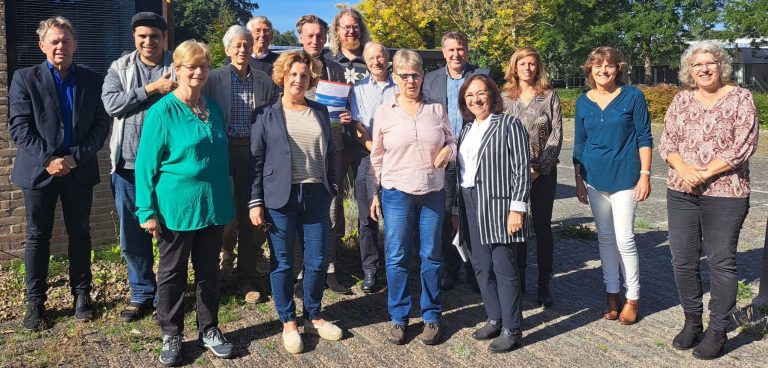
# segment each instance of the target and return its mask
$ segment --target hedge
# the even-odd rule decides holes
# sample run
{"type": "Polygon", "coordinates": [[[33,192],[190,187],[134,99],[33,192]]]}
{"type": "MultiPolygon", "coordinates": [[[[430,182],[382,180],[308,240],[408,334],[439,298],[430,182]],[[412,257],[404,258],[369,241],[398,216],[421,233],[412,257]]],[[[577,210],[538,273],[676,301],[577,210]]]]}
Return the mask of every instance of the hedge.
{"type": "MultiPolygon", "coordinates": [[[[681,88],[671,85],[658,85],[650,87],[643,85],[638,85],[638,88],[644,93],[648,106],[652,121],[659,124],[663,123],[664,116],[674,96],[681,88]]],[[[575,102],[578,97],[584,90],[579,89],[558,89],[557,91],[561,101],[562,115],[566,118],[573,118],[575,110],[575,102]]],[[[768,129],[768,93],[764,93],[753,91],[753,96],[758,114],[758,119],[762,129],[768,129]]]]}

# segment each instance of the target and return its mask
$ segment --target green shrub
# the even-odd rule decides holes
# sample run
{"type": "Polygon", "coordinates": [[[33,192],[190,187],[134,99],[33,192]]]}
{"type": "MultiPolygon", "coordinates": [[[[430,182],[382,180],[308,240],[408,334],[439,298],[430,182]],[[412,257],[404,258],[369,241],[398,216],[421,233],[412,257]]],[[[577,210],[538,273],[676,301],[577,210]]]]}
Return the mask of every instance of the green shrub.
{"type": "Polygon", "coordinates": [[[674,97],[681,89],[677,86],[662,84],[650,87],[643,85],[638,86],[645,96],[652,122],[662,124],[666,112],[674,97]]]}
{"type": "Polygon", "coordinates": [[[762,129],[768,129],[768,93],[753,92],[753,97],[755,104],[757,112],[760,125],[762,129]]]}

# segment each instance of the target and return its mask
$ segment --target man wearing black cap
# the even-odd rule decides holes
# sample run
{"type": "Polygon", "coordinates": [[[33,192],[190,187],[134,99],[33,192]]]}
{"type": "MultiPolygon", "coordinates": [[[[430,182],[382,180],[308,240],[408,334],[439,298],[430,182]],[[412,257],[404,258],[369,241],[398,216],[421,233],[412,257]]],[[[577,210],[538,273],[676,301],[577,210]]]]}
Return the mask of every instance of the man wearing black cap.
{"type": "Polygon", "coordinates": [[[112,63],[105,78],[102,90],[102,99],[106,110],[113,119],[113,127],[110,142],[111,175],[112,189],[120,223],[120,246],[128,268],[128,279],[131,290],[131,301],[121,313],[121,318],[126,322],[132,322],[151,312],[155,307],[157,286],[153,266],[153,254],[152,237],[143,231],[136,216],[134,171],[135,161],[145,113],[158,100],[176,87],[175,76],[172,66],[172,53],[165,50],[167,24],[160,15],[150,12],[140,12],[133,17],[131,22],[136,50],[121,57],[112,63]]]}

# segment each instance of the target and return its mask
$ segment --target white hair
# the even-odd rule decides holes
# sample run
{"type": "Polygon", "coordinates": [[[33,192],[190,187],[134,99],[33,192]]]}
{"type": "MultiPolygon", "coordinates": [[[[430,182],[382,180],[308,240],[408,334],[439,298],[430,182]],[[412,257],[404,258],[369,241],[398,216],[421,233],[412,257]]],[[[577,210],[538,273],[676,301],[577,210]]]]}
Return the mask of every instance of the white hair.
{"type": "Polygon", "coordinates": [[[250,30],[252,30],[255,25],[261,23],[265,24],[272,30],[273,27],[271,22],[267,17],[259,15],[252,17],[246,24],[246,28],[250,30]]]}
{"type": "Polygon", "coordinates": [[[250,44],[253,44],[253,37],[250,31],[246,27],[239,25],[231,25],[223,37],[223,44],[225,49],[229,48],[231,43],[233,39],[237,38],[244,37],[248,40],[250,44]]]}
{"type": "Polygon", "coordinates": [[[731,80],[732,66],[732,58],[719,43],[712,41],[702,41],[694,43],[682,54],[680,62],[680,69],[678,74],[679,82],[684,85],[690,88],[695,88],[697,87],[691,73],[691,62],[696,54],[705,53],[711,54],[718,65],[719,73],[719,80],[722,85],[728,84],[731,80]]]}

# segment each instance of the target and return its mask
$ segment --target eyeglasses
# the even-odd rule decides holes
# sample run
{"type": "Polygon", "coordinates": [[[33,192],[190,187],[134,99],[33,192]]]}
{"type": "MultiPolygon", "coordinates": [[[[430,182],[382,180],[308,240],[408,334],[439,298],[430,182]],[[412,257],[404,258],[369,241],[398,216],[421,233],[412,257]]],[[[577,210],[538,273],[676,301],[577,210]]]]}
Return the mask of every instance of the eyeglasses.
{"type": "Polygon", "coordinates": [[[270,29],[256,29],[250,32],[254,35],[263,35],[272,34],[272,30],[270,29]]]}
{"type": "Polygon", "coordinates": [[[481,91],[477,91],[475,94],[469,93],[465,94],[465,100],[469,101],[470,100],[486,100],[489,96],[489,92],[486,90],[479,90],[481,91]]]}
{"type": "Polygon", "coordinates": [[[210,67],[209,65],[181,65],[191,71],[199,70],[202,71],[207,71],[211,68],[210,67]]]}
{"type": "Polygon", "coordinates": [[[405,81],[409,79],[413,79],[415,81],[421,79],[422,75],[418,73],[405,73],[401,74],[396,74],[398,77],[405,81]]]}
{"type": "Polygon", "coordinates": [[[719,67],[719,63],[718,63],[714,61],[709,61],[711,62],[701,63],[697,63],[690,66],[696,71],[700,71],[706,68],[707,69],[715,69],[719,67]]]}
{"type": "Polygon", "coordinates": [[[338,27],[345,31],[345,33],[359,32],[361,28],[360,27],[359,25],[356,25],[352,26],[348,26],[344,27],[340,26],[338,27]]]}

